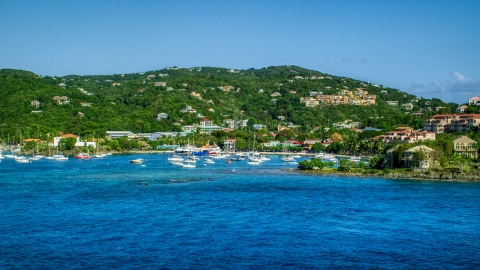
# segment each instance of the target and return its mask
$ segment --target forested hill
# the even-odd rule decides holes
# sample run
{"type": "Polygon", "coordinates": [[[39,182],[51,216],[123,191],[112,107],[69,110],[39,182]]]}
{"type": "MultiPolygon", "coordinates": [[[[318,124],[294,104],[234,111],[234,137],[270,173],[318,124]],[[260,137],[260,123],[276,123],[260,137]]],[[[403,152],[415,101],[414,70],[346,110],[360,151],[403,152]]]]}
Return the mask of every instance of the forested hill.
{"type": "Polygon", "coordinates": [[[31,72],[11,69],[0,69],[0,120],[5,133],[16,134],[20,128],[26,137],[49,133],[67,132],[81,135],[90,134],[104,134],[108,130],[127,130],[135,132],[175,131],[181,130],[181,125],[198,124],[201,119],[195,114],[180,111],[188,106],[195,108],[197,112],[214,121],[214,124],[222,125],[224,119],[249,120],[248,125],[262,124],[274,131],[279,124],[291,123],[300,126],[302,133],[311,130],[314,126],[330,124],[341,121],[349,120],[361,122],[363,126],[372,126],[387,130],[400,125],[408,125],[420,127],[424,118],[434,113],[436,107],[445,107],[441,112],[453,112],[457,104],[447,104],[438,99],[421,99],[401,91],[348,78],[331,75],[295,66],[274,66],[269,68],[238,70],[211,67],[185,68],[175,67],[141,73],[85,76],[71,75],[62,77],[38,76],[31,72]],[[361,88],[376,96],[376,104],[368,106],[348,105],[330,105],[322,104],[310,109],[300,102],[300,97],[309,97],[311,92],[321,92],[326,95],[336,95],[339,90],[353,90],[361,88]],[[400,106],[388,105],[386,101],[398,101],[398,105],[413,102],[414,110],[407,111],[400,106]],[[169,115],[167,119],[157,120],[158,113],[165,113],[169,115]],[[54,101],[54,96],[67,97],[68,103],[63,100],[54,101]],[[424,115],[413,115],[419,112],[424,115]]]}

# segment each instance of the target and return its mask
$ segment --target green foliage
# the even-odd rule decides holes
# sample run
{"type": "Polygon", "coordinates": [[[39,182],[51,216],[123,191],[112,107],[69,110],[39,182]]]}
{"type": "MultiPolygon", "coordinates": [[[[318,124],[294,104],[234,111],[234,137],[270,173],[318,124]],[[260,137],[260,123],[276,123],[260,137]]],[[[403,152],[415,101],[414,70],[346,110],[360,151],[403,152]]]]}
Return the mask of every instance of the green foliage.
{"type": "Polygon", "coordinates": [[[62,138],[61,140],[60,138],[59,145],[60,149],[65,150],[73,150],[75,148],[76,140],[75,138],[62,138]]]}
{"type": "Polygon", "coordinates": [[[384,161],[384,157],[380,155],[373,157],[369,162],[369,167],[376,169],[381,169],[383,167],[384,161]]]}
{"type": "Polygon", "coordinates": [[[298,169],[303,170],[311,170],[316,169],[321,170],[326,167],[330,167],[333,166],[332,162],[324,162],[320,159],[313,159],[309,160],[306,160],[299,162],[298,169]]]}
{"type": "Polygon", "coordinates": [[[312,150],[316,152],[317,153],[321,152],[325,150],[325,148],[323,144],[316,142],[318,143],[316,143],[312,146],[312,150]]]}
{"type": "MultiPolygon", "coordinates": [[[[215,124],[222,125],[224,119],[249,120],[247,130],[255,123],[266,125],[270,131],[275,131],[278,125],[290,122],[299,125],[298,129],[281,132],[277,135],[283,139],[304,139],[311,136],[321,139],[328,139],[332,132],[325,129],[325,125],[348,119],[361,122],[363,126],[373,126],[386,130],[390,130],[399,125],[409,125],[417,128],[423,124],[423,119],[405,114],[404,110],[387,104],[385,100],[397,100],[401,103],[409,102],[414,96],[389,88],[378,88],[361,81],[331,75],[295,66],[277,66],[264,68],[240,70],[234,73],[224,68],[208,67],[185,69],[170,69],[156,70],[142,73],[84,76],[72,75],[61,77],[48,77],[42,78],[28,71],[5,69],[0,70],[0,118],[4,127],[4,139],[8,136],[17,142],[26,137],[47,138],[47,134],[56,135],[60,132],[72,133],[82,136],[95,133],[97,137],[104,136],[106,130],[128,130],[134,132],[178,131],[182,126],[175,125],[179,119],[183,119],[183,124],[199,124],[200,119],[194,114],[180,112],[188,105],[213,120],[215,124]],[[324,105],[314,108],[307,108],[304,104],[299,102],[301,97],[309,96],[311,91],[322,91],[326,94],[333,94],[346,87],[350,89],[362,88],[377,96],[377,104],[372,106],[340,105],[336,106],[324,105]],[[70,103],[59,105],[53,100],[53,96],[68,96],[70,103]],[[308,78],[312,76],[324,76],[323,80],[297,80],[293,78],[298,75],[308,78]],[[167,119],[157,120],[157,115],[163,111],[169,115],[167,119]],[[281,94],[275,103],[271,101],[274,91],[281,94]],[[233,90],[225,92],[219,88],[225,86],[233,86],[233,90]],[[155,82],[165,82],[168,87],[155,87],[155,82]],[[315,126],[323,126],[316,133],[309,133],[315,126]],[[91,107],[81,106],[85,102],[92,103],[91,107]],[[39,102],[38,107],[30,104],[34,100],[39,102]],[[146,79],[147,75],[157,75],[152,79],[146,79]],[[195,97],[192,92],[200,94],[201,98],[195,97]],[[165,77],[159,77],[158,74],[169,74],[165,77]],[[168,92],[167,88],[172,86],[174,90],[168,92]],[[388,95],[382,94],[382,90],[388,91],[388,95]],[[285,120],[279,120],[278,116],[284,116],[285,120]],[[122,84],[114,86],[113,81],[122,84]],[[206,110],[213,107],[214,112],[206,110]],[[293,89],[297,93],[289,93],[293,89]]],[[[360,140],[375,135],[371,131],[347,140],[345,145],[332,148],[332,152],[349,151],[354,152],[361,149],[360,140]]],[[[222,134],[218,132],[215,136],[218,143],[226,136],[248,140],[248,136],[238,133],[222,134]]],[[[445,104],[439,100],[431,99],[432,105],[456,108],[454,104],[445,104]]],[[[424,106],[422,98],[418,105],[424,106]]],[[[363,151],[370,151],[364,146],[363,151]]],[[[343,135],[343,131],[336,131],[343,135]]]]}

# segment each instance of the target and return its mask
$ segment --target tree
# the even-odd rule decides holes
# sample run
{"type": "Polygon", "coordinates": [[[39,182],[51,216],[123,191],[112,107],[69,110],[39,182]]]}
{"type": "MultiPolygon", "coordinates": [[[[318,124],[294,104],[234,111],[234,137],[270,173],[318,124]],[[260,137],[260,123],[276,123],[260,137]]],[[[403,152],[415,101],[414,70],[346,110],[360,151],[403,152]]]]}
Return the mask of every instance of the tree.
{"type": "Polygon", "coordinates": [[[321,152],[325,150],[325,146],[321,143],[318,142],[316,143],[312,146],[312,150],[313,150],[317,153],[321,152]]]}
{"type": "Polygon", "coordinates": [[[380,155],[374,157],[369,161],[369,165],[371,168],[380,169],[383,167],[384,161],[384,157],[380,155]]]}
{"type": "Polygon", "coordinates": [[[63,138],[59,140],[60,148],[63,150],[73,150],[75,148],[76,140],[75,138],[63,138]]]}

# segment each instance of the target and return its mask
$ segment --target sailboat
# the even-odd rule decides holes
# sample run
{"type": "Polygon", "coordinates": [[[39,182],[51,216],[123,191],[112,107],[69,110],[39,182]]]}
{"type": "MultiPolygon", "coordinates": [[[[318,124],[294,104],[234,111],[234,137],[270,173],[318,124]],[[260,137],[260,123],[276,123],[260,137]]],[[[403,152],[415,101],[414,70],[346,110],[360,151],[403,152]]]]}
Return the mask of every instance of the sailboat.
{"type": "Polygon", "coordinates": [[[284,144],[284,156],[280,159],[284,162],[292,162],[296,160],[292,157],[291,157],[289,153],[287,153],[286,147],[284,144]]]}

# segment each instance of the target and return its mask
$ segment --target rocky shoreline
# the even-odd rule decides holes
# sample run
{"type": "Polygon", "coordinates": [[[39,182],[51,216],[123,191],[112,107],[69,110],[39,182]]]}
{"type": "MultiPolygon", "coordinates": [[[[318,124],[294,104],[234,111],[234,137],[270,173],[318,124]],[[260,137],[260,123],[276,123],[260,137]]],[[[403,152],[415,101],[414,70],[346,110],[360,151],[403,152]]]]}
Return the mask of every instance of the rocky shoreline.
{"type": "Polygon", "coordinates": [[[442,174],[438,173],[423,173],[419,172],[405,173],[396,173],[394,172],[386,174],[380,173],[353,172],[330,171],[326,170],[309,170],[289,169],[289,171],[301,173],[306,174],[321,175],[326,176],[334,176],[357,177],[362,178],[371,177],[375,177],[391,179],[419,180],[437,181],[448,182],[480,182],[480,175],[465,174],[449,175],[442,174]]]}

